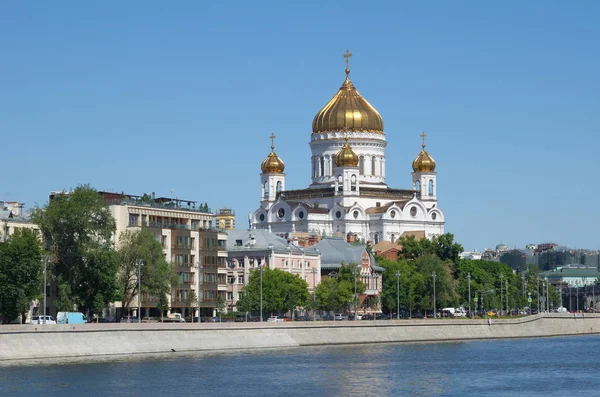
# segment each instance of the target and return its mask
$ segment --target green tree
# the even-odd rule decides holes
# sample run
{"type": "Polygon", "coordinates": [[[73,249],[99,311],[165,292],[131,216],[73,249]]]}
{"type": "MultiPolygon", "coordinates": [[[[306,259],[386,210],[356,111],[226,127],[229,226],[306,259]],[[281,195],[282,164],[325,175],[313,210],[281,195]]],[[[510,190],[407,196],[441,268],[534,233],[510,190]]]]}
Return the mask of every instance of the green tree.
{"type": "Polygon", "coordinates": [[[357,303],[356,299],[366,290],[366,284],[359,280],[360,274],[360,267],[355,264],[347,265],[343,263],[335,276],[325,278],[315,289],[315,308],[321,310],[344,311],[351,308],[357,303]]]}
{"type": "Polygon", "coordinates": [[[111,215],[107,205],[97,191],[88,185],[80,185],[70,193],[66,192],[56,195],[44,208],[37,208],[33,211],[32,218],[40,227],[45,242],[54,259],[54,273],[57,279],[69,285],[69,289],[64,289],[73,295],[69,298],[77,305],[90,309],[96,294],[100,292],[105,300],[111,299],[114,292],[114,285],[104,280],[116,277],[113,255],[108,252],[112,249],[112,237],[116,228],[114,219],[111,215]]]}
{"type": "Polygon", "coordinates": [[[97,293],[94,298],[93,302],[92,311],[97,317],[96,318],[96,322],[98,322],[98,320],[102,315],[103,310],[106,306],[106,303],[104,297],[101,293],[97,293]]]}
{"type": "Polygon", "coordinates": [[[401,248],[398,253],[398,257],[410,260],[415,260],[420,257],[429,254],[434,254],[444,262],[450,261],[455,264],[458,260],[459,254],[464,251],[463,246],[458,243],[454,242],[454,236],[451,232],[438,236],[433,236],[431,239],[423,238],[418,239],[414,236],[408,236],[402,237],[397,241],[401,248]]]}
{"type": "Polygon", "coordinates": [[[69,283],[59,282],[58,287],[58,293],[55,302],[56,307],[58,312],[65,311],[72,311],[75,305],[72,299],[72,295],[69,283]]]}
{"type": "MultiPolygon", "coordinates": [[[[275,313],[279,314],[294,310],[298,307],[304,307],[309,297],[308,288],[308,284],[297,276],[287,272],[277,269],[262,268],[263,313],[275,313]]],[[[260,310],[260,269],[255,269],[251,271],[248,283],[245,287],[238,303],[238,307],[240,311],[251,311],[256,312],[260,310]]]]}
{"type": "Polygon", "coordinates": [[[169,309],[169,305],[166,293],[163,293],[159,294],[159,299],[157,305],[157,309],[160,311],[161,315],[161,322],[163,322],[164,317],[164,313],[169,309]]]}
{"type": "Polygon", "coordinates": [[[216,310],[219,317],[219,320],[221,320],[221,314],[224,309],[226,306],[226,301],[222,295],[220,294],[218,294],[215,304],[216,310]]]}
{"type": "Polygon", "coordinates": [[[41,249],[38,232],[30,229],[17,229],[14,234],[5,241],[0,243],[0,312],[5,322],[9,322],[20,315],[23,322],[31,301],[40,297],[43,285],[43,265],[41,261],[41,249]]]}
{"type": "Polygon", "coordinates": [[[138,261],[141,261],[141,281],[142,293],[159,297],[163,294],[170,292],[170,286],[177,283],[172,265],[167,262],[164,255],[162,246],[148,229],[144,228],[140,230],[123,232],[120,236],[118,254],[119,261],[118,278],[118,289],[121,302],[123,308],[129,308],[138,293],[138,261]]]}

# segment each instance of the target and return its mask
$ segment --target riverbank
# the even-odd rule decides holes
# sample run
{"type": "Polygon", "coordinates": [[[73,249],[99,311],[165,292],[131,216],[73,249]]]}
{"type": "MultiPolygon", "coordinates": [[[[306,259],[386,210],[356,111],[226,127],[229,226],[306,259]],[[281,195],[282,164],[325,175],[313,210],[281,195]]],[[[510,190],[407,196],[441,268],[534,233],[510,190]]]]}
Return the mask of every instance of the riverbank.
{"type": "Polygon", "coordinates": [[[131,355],[161,354],[177,352],[222,351],[248,349],[289,348],[295,347],[344,344],[434,342],[507,338],[526,338],[594,334],[600,333],[600,314],[567,314],[549,313],[515,319],[492,319],[490,324],[486,319],[446,319],[317,322],[255,323],[158,323],[136,324],[119,323],[111,324],[51,325],[12,325],[0,326],[0,361],[5,365],[18,365],[32,360],[66,358],[93,359],[103,357],[131,355]]]}

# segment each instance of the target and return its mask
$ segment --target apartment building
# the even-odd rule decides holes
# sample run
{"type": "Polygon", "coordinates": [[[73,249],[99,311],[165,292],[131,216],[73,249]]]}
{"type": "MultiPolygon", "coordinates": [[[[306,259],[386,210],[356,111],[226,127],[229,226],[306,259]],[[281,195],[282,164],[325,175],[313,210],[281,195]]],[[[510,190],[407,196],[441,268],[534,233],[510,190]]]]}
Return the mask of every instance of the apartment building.
{"type": "MultiPolygon", "coordinates": [[[[155,198],[154,194],[138,196],[107,192],[100,192],[116,222],[116,233],[117,241],[122,232],[133,229],[147,228],[162,245],[166,260],[173,264],[177,273],[177,284],[172,286],[169,302],[171,312],[178,312],[185,316],[214,316],[218,297],[226,298],[227,253],[226,248],[227,234],[214,228],[214,215],[206,204],[200,204],[195,201],[161,197],[155,198]]],[[[159,316],[157,308],[158,301],[157,297],[141,296],[142,316],[159,316]]]]}
{"type": "Polygon", "coordinates": [[[229,208],[220,208],[216,213],[216,227],[221,230],[235,230],[235,211],[229,208]]]}

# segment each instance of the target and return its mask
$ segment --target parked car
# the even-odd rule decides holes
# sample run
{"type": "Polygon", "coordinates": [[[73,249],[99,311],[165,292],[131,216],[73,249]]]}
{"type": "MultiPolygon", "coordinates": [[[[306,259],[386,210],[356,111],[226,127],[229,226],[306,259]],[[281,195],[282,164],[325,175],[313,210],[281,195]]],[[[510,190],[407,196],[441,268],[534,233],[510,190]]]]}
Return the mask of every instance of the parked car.
{"type": "Polygon", "coordinates": [[[374,316],[371,314],[363,314],[361,318],[361,320],[374,320],[374,316]]]}
{"type": "Polygon", "coordinates": [[[336,313],[338,314],[335,314],[335,321],[348,320],[348,316],[344,314],[340,313],[336,313]]]}
{"type": "Polygon", "coordinates": [[[42,315],[38,316],[33,316],[31,319],[31,324],[57,324],[56,320],[53,317],[48,315],[44,316],[45,315],[42,315]]]}
{"type": "Polygon", "coordinates": [[[387,314],[383,313],[377,313],[375,317],[376,320],[389,320],[390,317],[387,314]]]}
{"type": "Polygon", "coordinates": [[[266,321],[269,322],[284,322],[284,321],[283,317],[279,316],[272,316],[266,321]]]}
{"type": "Polygon", "coordinates": [[[87,319],[83,313],[79,312],[58,312],[57,315],[56,322],[59,324],[85,324],[87,321],[87,319]]]}
{"type": "Polygon", "coordinates": [[[138,322],[137,317],[129,316],[125,316],[121,318],[120,323],[136,323],[138,322]]]}
{"type": "Polygon", "coordinates": [[[141,321],[143,323],[157,323],[160,322],[156,319],[152,317],[143,317],[141,321]]]}

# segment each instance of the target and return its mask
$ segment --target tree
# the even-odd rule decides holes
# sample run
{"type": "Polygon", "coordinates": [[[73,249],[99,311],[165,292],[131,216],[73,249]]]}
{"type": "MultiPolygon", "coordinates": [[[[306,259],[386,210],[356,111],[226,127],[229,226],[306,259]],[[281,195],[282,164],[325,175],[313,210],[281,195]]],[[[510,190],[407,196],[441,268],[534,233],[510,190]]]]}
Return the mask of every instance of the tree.
{"type": "Polygon", "coordinates": [[[104,297],[101,293],[97,293],[94,298],[92,308],[92,312],[97,316],[96,318],[96,322],[98,322],[98,320],[102,315],[103,310],[106,306],[106,303],[104,297]]]}
{"type": "Polygon", "coordinates": [[[40,226],[45,243],[53,258],[55,277],[62,283],[66,283],[70,288],[62,290],[73,295],[68,298],[79,306],[83,306],[90,310],[95,296],[99,291],[105,299],[112,299],[113,287],[107,280],[115,277],[114,256],[108,252],[113,249],[112,238],[116,227],[107,205],[97,191],[88,185],[80,185],[71,192],[58,193],[44,208],[36,208],[32,214],[33,221],[40,226]]]}
{"type": "Polygon", "coordinates": [[[439,236],[434,236],[430,239],[424,238],[418,239],[414,236],[408,236],[402,237],[397,241],[401,248],[398,253],[398,257],[410,260],[414,260],[426,254],[434,254],[444,262],[449,261],[453,263],[457,262],[460,253],[464,251],[463,246],[454,242],[454,235],[451,233],[447,233],[439,236]]]}
{"type": "Polygon", "coordinates": [[[38,234],[35,230],[27,229],[18,229],[4,242],[0,243],[0,309],[4,322],[9,322],[21,314],[21,321],[24,322],[26,313],[29,309],[31,301],[41,296],[43,265],[41,261],[41,247],[38,234]]]}
{"type": "Polygon", "coordinates": [[[165,259],[162,246],[148,229],[144,229],[133,231],[125,231],[120,235],[118,254],[119,263],[118,276],[118,287],[122,308],[129,308],[133,300],[137,296],[139,287],[138,278],[138,261],[142,262],[141,273],[141,282],[142,292],[152,296],[160,296],[170,292],[170,285],[177,283],[172,266],[165,259]]]}
{"type": "MultiPolygon", "coordinates": [[[[294,310],[298,307],[304,307],[309,297],[308,288],[306,281],[293,274],[277,269],[262,268],[262,280],[263,312],[272,313],[283,313],[294,310]]],[[[260,269],[255,269],[251,271],[248,283],[245,287],[238,302],[238,307],[240,311],[252,311],[256,312],[260,310],[260,269]]]]}
{"type": "Polygon", "coordinates": [[[221,313],[224,309],[226,306],[226,302],[222,295],[220,294],[218,294],[215,305],[217,313],[219,317],[219,322],[221,319],[221,313]]]}
{"type": "Polygon", "coordinates": [[[191,318],[191,322],[195,321],[194,320],[194,311],[198,306],[199,301],[196,292],[193,290],[189,290],[188,295],[186,302],[188,307],[190,308],[191,318]]]}
{"type": "Polygon", "coordinates": [[[69,312],[67,311],[72,311],[75,305],[71,297],[72,297],[70,286],[69,283],[59,282],[58,286],[58,290],[57,299],[55,300],[55,304],[58,312],[64,311],[69,312]]]}
{"type": "Polygon", "coordinates": [[[316,287],[315,294],[316,305],[317,309],[322,310],[338,312],[348,307],[352,302],[354,294],[353,293],[353,285],[352,285],[346,281],[339,282],[335,277],[328,277],[321,280],[321,283],[316,287]]]}
{"type": "Polygon", "coordinates": [[[157,305],[157,309],[160,311],[161,315],[161,322],[163,322],[164,317],[164,313],[169,309],[168,300],[166,294],[167,293],[160,293],[159,295],[159,299],[157,305]]]}

